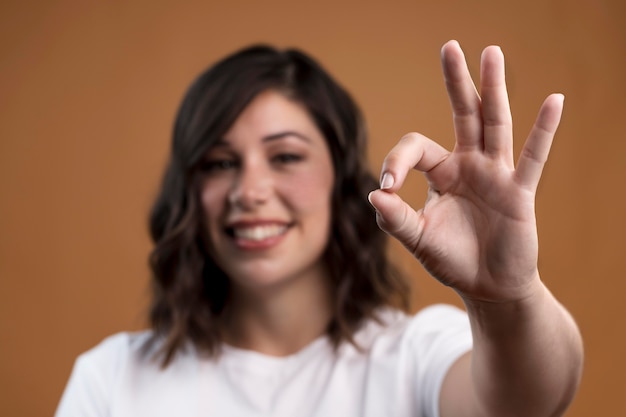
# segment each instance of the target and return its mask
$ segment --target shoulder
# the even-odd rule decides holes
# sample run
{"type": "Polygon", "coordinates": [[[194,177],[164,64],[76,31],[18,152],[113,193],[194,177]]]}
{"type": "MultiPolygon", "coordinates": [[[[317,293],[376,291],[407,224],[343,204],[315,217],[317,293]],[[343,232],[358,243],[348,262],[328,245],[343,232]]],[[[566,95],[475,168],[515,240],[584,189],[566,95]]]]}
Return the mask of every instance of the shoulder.
{"type": "Polygon", "coordinates": [[[466,312],[454,306],[441,304],[436,304],[423,309],[412,315],[393,309],[382,309],[377,316],[379,320],[371,320],[357,333],[355,340],[358,346],[365,351],[369,360],[384,361],[392,363],[404,363],[407,371],[425,378],[426,384],[433,381],[439,383],[451,365],[461,356],[472,349],[473,343],[470,324],[466,312]]]}
{"type": "Polygon", "coordinates": [[[409,314],[393,308],[384,308],[378,311],[374,319],[368,320],[355,336],[356,342],[368,346],[382,339],[391,339],[403,343],[424,345],[447,334],[452,337],[456,334],[467,334],[469,330],[469,322],[466,312],[454,306],[445,304],[435,304],[420,310],[414,314],[409,314]]]}
{"type": "Polygon", "coordinates": [[[426,415],[439,415],[439,400],[441,387],[446,374],[454,362],[471,349],[473,344],[470,323],[466,312],[452,305],[440,304],[435,304],[420,310],[415,315],[403,315],[395,313],[390,316],[392,320],[388,330],[381,333],[384,337],[393,339],[393,343],[387,341],[386,345],[395,347],[396,355],[402,366],[397,367],[405,377],[406,384],[410,387],[411,395],[416,401],[416,407],[426,415]]]}
{"type": "Polygon", "coordinates": [[[343,362],[351,366],[357,362],[367,369],[363,374],[365,390],[371,394],[366,398],[367,407],[378,411],[371,415],[437,415],[438,400],[441,384],[449,368],[455,361],[472,347],[471,331],[467,314],[459,308],[450,305],[436,304],[423,309],[414,314],[408,314],[392,308],[385,308],[378,311],[375,319],[369,319],[355,335],[355,340],[359,349],[346,344],[341,351],[343,362]],[[390,412],[390,406],[394,411],[390,412]]]}
{"type": "Polygon", "coordinates": [[[80,381],[103,387],[108,387],[114,382],[128,365],[130,363],[140,361],[145,355],[142,349],[150,335],[150,331],[142,331],[133,333],[129,332],[117,333],[106,338],[89,350],[79,355],[75,363],[71,378],[80,381]]]}
{"type": "Polygon", "coordinates": [[[454,306],[446,304],[436,304],[427,307],[417,312],[411,319],[409,331],[417,336],[429,338],[444,334],[464,333],[469,330],[469,319],[466,312],[454,306]]]}
{"type": "Polygon", "coordinates": [[[105,364],[109,367],[116,368],[116,365],[121,365],[130,358],[141,356],[143,347],[151,334],[148,330],[140,332],[124,332],[115,334],[108,337],[103,340],[94,347],[80,355],[77,360],[77,363],[86,364],[105,364]]]}
{"type": "Polygon", "coordinates": [[[111,399],[113,395],[113,390],[129,362],[136,360],[141,357],[142,347],[149,336],[149,332],[141,332],[137,333],[119,333],[107,338],[91,349],[80,355],[77,359],[55,415],[58,417],[91,415],[96,416],[108,415],[111,399]]]}
{"type": "Polygon", "coordinates": [[[471,350],[473,344],[470,323],[466,312],[452,305],[437,304],[424,308],[411,318],[411,322],[407,329],[407,339],[417,355],[423,357],[425,362],[437,367],[448,368],[454,360],[467,351],[471,350]]]}

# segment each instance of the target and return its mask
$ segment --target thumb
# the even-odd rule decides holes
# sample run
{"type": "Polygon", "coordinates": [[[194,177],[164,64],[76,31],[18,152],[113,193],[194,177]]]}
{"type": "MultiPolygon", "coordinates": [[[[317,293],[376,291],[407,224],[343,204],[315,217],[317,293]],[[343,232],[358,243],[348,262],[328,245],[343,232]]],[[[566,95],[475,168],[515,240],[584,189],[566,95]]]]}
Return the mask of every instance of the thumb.
{"type": "Polygon", "coordinates": [[[368,200],[376,210],[376,219],[379,227],[384,231],[398,240],[413,254],[415,251],[423,230],[423,215],[422,210],[416,211],[396,194],[392,192],[384,191],[379,189],[371,192],[368,196],[368,200]]]}

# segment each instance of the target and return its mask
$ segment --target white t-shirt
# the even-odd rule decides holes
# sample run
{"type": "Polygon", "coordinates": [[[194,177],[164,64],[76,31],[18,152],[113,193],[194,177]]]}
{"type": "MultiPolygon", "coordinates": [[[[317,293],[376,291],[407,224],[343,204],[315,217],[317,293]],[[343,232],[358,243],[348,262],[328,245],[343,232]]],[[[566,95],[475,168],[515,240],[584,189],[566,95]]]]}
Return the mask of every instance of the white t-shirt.
{"type": "Polygon", "coordinates": [[[141,355],[139,350],[150,333],[121,333],[110,337],[78,358],[55,417],[255,417],[260,416],[297,417],[439,417],[439,393],[444,376],[455,360],[473,347],[467,315],[456,307],[435,304],[410,317],[396,310],[386,309],[380,315],[383,325],[371,321],[355,334],[355,339],[363,350],[359,351],[351,344],[344,342],[335,353],[327,337],[320,337],[297,353],[286,357],[275,357],[227,346],[218,360],[206,358],[190,350],[177,356],[167,368],[161,369],[160,364],[141,355]]]}

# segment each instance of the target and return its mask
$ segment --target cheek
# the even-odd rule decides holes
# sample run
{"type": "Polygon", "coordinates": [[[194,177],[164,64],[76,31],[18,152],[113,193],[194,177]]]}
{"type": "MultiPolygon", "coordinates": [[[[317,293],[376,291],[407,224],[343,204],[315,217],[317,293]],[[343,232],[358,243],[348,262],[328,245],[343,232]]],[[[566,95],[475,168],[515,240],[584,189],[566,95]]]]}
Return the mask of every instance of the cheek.
{"type": "Polygon", "coordinates": [[[215,222],[223,212],[224,203],[226,196],[225,190],[217,184],[210,183],[206,183],[202,186],[200,198],[202,207],[202,213],[205,217],[207,223],[215,222]]]}
{"type": "Polygon", "coordinates": [[[323,175],[316,173],[304,173],[293,178],[289,183],[289,188],[288,193],[290,197],[290,203],[302,213],[313,215],[323,215],[329,218],[333,181],[332,175],[324,173],[323,175]]]}

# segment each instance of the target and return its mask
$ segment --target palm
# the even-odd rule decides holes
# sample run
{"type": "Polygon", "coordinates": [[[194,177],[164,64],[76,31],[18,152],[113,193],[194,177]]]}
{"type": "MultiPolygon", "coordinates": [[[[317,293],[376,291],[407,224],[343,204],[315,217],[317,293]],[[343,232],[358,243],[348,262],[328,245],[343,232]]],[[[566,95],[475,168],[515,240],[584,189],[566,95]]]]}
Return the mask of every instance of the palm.
{"type": "Polygon", "coordinates": [[[391,174],[396,182],[386,190],[373,193],[371,199],[379,214],[379,224],[404,244],[434,277],[468,297],[490,300],[501,300],[525,296],[523,290],[537,278],[537,239],[534,205],[535,190],[560,116],[561,102],[558,96],[551,96],[543,105],[516,167],[513,162],[511,120],[504,80],[503,57],[497,48],[488,48],[484,54],[481,67],[481,98],[477,94],[467,71],[462,53],[456,42],[444,46],[444,72],[454,114],[457,144],[451,153],[421,135],[409,134],[391,151],[382,170],[391,174]],[[423,209],[415,212],[396,195],[410,167],[424,171],[429,182],[429,197],[423,209]]]}
{"type": "Polygon", "coordinates": [[[489,173],[469,155],[453,154],[429,174],[429,179],[439,192],[431,192],[431,197],[423,208],[424,227],[412,252],[436,278],[464,293],[482,297],[494,298],[491,288],[516,287],[522,284],[516,276],[531,277],[536,266],[537,247],[532,194],[518,189],[512,179],[512,171],[498,167],[489,173]],[[452,180],[438,181],[438,177],[452,177],[452,180]]]}

